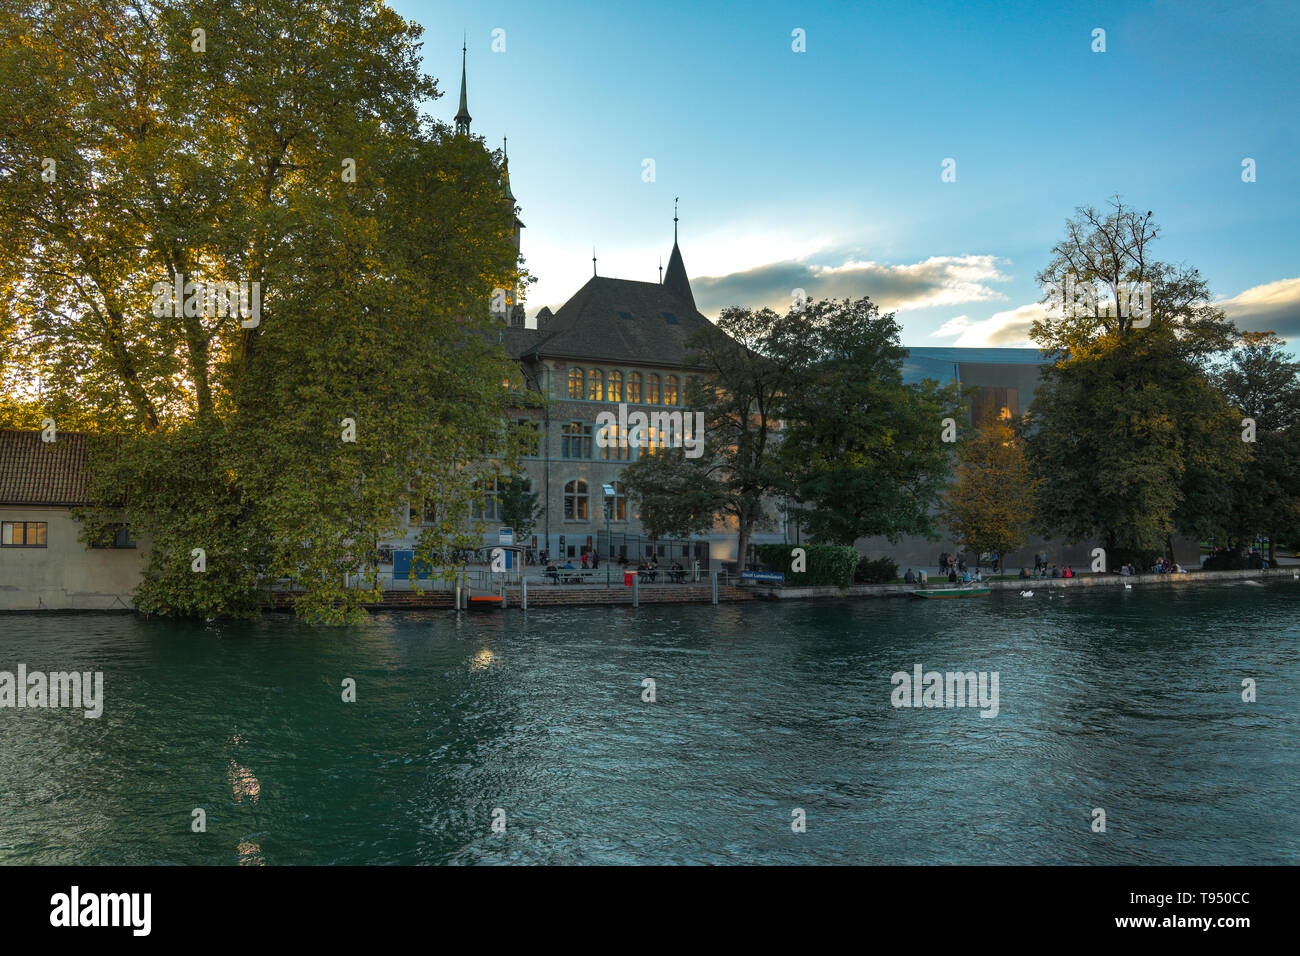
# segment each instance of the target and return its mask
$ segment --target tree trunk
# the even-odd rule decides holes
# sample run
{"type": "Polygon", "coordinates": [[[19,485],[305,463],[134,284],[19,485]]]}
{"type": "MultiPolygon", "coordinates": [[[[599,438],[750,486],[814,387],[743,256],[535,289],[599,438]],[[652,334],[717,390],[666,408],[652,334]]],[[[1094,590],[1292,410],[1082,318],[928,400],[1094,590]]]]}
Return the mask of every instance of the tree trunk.
{"type": "Polygon", "coordinates": [[[1176,560],[1174,554],[1172,538],[1172,533],[1168,533],[1166,537],[1165,548],[1165,558],[1167,562],[1175,562],[1176,560]]]}
{"type": "Polygon", "coordinates": [[[1268,534],[1269,543],[1268,550],[1268,564],[1270,568],[1276,567],[1277,562],[1276,555],[1276,534],[1271,531],[1268,534]]]}

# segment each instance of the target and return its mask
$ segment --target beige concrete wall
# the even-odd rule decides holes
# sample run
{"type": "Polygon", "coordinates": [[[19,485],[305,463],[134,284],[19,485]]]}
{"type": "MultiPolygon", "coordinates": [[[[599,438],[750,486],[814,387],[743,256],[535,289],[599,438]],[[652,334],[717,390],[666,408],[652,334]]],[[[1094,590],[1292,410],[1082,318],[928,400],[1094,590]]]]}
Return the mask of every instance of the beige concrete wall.
{"type": "Polygon", "coordinates": [[[79,609],[122,609],[132,607],[132,594],[147,563],[148,546],[140,541],[135,549],[91,549],[77,538],[81,529],[67,508],[12,507],[0,507],[0,520],[43,521],[47,523],[47,548],[0,547],[0,610],[79,609]]]}

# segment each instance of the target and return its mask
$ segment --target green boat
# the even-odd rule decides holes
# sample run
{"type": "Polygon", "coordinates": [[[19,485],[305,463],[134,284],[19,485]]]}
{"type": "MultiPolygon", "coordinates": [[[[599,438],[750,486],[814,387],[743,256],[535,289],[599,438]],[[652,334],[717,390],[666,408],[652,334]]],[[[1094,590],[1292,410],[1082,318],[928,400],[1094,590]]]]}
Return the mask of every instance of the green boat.
{"type": "Polygon", "coordinates": [[[917,590],[911,592],[914,597],[925,599],[940,599],[985,596],[991,594],[991,588],[985,587],[962,587],[958,588],[938,588],[930,590],[917,590]]]}

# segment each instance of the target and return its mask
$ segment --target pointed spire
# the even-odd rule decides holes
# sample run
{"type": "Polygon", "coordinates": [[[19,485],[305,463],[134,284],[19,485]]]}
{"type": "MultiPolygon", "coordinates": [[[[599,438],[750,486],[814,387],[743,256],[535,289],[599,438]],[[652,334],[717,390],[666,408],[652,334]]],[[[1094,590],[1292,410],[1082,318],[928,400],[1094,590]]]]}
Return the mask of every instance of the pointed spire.
{"type": "Polygon", "coordinates": [[[674,220],[674,243],[667,268],[662,278],[662,284],[677,295],[695,309],[696,307],[684,265],[684,261],[677,242],[677,224],[678,220],[675,199],[674,220]]]}
{"type": "Polygon", "coordinates": [[[507,148],[508,138],[503,136],[502,188],[504,196],[513,207],[516,201],[511,189],[509,177],[507,148]]]}
{"type": "Polygon", "coordinates": [[[463,40],[462,57],[462,77],[460,91],[459,110],[455,117],[457,135],[469,135],[471,118],[467,105],[466,62],[467,45],[463,40]]]}
{"type": "Polygon", "coordinates": [[[593,255],[592,259],[593,265],[593,277],[596,277],[597,273],[596,269],[597,265],[597,261],[595,252],[595,248],[593,245],[593,255]]]}
{"type": "Polygon", "coordinates": [[[663,280],[663,269],[662,256],[660,256],[659,261],[659,283],[662,284],[663,280]]]}

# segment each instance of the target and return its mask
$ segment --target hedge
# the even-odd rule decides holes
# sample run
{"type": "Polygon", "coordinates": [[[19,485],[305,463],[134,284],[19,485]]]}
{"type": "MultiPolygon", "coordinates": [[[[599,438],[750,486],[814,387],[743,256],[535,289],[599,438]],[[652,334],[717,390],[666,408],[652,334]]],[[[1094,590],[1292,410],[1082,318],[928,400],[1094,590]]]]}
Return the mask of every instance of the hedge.
{"type": "Polygon", "coordinates": [[[882,557],[874,560],[863,556],[857,566],[854,575],[855,582],[867,584],[878,584],[893,583],[898,577],[898,566],[893,560],[887,557],[882,557]]]}
{"type": "Polygon", "coordinates": [[[756,550],[760,561],[773,571],[785,573],[785,584],[793,586],[824,586],[847,587],[851,584],[860,559],[858,552],[850,546],[810,545],[792,545],[787,543],[757,545],[756,550]],[[800,547],[806,554],[805,571],[798,573],[791,572],[793,551],[800,547]]]}
{"type": "Polygon", "coordinates": [[[1250,555],[1244,554],[1238,551],[1224,551],[1213,554],[1205,559],[1203,566],[1204,570],[1214,571],[1258,569],[1263,567],[1263,556],[1258,554],[1250,555]]]}

